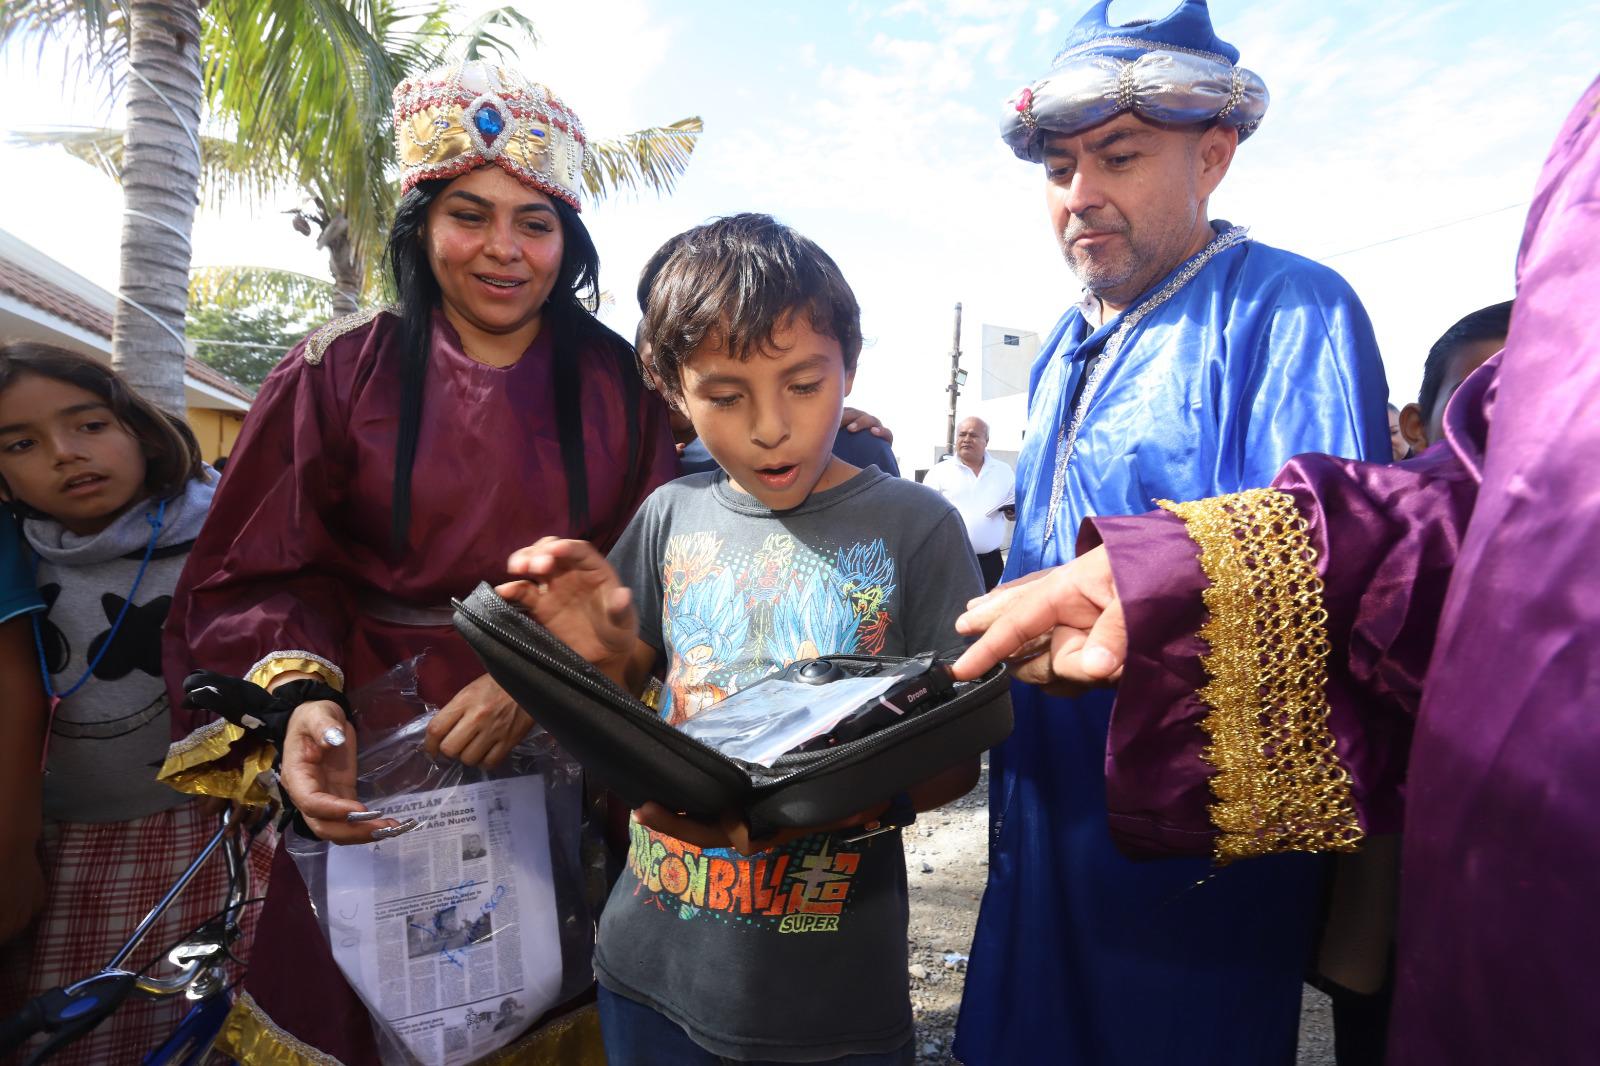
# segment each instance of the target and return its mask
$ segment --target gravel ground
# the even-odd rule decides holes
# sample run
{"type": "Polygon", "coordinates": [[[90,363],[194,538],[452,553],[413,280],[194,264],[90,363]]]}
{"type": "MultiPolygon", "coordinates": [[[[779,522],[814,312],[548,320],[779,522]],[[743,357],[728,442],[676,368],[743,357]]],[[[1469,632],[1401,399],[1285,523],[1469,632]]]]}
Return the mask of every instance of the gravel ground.
{"type": "MultiPolygon", "coordinates": [[[[949,1052],[965,979],[966,962],[986,876],[987,842],[987,759],[978,786],[968,796],[940,810],[919,816],[918,823],[904,834],[910,901],[909,956],[918,1066],[955,1063],[949,1052]]],[[[1325,996],[1307,987],[1303,1004],[1298,1066],[1333,1066],[1331,1021],[1325,996]]]]}

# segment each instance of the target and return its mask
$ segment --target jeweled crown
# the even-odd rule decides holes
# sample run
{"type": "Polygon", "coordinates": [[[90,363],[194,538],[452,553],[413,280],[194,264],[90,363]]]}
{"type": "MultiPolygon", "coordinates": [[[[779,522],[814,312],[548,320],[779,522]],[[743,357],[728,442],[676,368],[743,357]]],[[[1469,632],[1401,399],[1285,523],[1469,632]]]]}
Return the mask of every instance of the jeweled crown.
{"type": "Polygon", "coordinates": [[[586,138],[580,120],[545,87],[503,67],[474,59],[403,80],[394,93],[393,121],[398,159],[402,166],[401,189],[403,194],[421,181],[454,177],[488,163],[496,164],[531,188],[538,189],[579,209],[586,138]]]}

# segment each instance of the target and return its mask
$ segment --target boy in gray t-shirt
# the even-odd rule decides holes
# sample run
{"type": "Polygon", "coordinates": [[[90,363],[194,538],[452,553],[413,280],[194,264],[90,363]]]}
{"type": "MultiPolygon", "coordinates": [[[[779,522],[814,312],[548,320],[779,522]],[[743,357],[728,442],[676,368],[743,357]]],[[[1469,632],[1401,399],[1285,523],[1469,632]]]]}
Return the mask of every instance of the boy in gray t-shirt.
{"type": "MultiPolygon", "coordinates": [[[[674,725],[711,713],[720,700],[795,660],[836,653],[911,654],[958,645],[952,623],[982,586],[960,517],[937,492],[835,459],[829,448],[861,345],[857,303],[834,263],[819,247],[766,216],[740,215],[702,226],[677,239],[652,292],[645,325],[668,400],[684,408],[721,469],[672,482],[649,498],[607,561],[585,542],[545,540],[512,556],[511,571],[531,580],[505,589],[572,647],[631,690],[640,692],[653,672],[663,677],[658,709],[674,725]]],[[[912,1035],[906,957],[907,895],[901,839],[890,823],[957,798],[976,783],[976,759],[951,767],[929,766],[929,780],[842,823],[755,841],[734,813],[713,827],[648,804],[635,813],[628,864],[602,916],[596,955],[602,1023],[610,1066],[726,1061],[910,1064],[912,1035]]]]}

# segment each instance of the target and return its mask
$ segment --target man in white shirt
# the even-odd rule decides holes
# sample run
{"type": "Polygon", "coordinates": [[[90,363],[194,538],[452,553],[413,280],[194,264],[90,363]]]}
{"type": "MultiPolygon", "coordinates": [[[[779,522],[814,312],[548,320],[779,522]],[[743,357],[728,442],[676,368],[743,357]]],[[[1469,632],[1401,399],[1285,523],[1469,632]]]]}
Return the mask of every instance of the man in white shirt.
{"type": "Polygon", "coordinates": [[[958,510],[963,518],[987,588],[991,589],[998,583],[1003,569],[1002,549],[1007,531],[1007,522],[1014,514],[1015,474],[1010,466],[987,455],[988,425],[977,417],[968,417],[958,424],[954,455],[943,460],[928,472],[923,483],[944,494],[958,510]]]}

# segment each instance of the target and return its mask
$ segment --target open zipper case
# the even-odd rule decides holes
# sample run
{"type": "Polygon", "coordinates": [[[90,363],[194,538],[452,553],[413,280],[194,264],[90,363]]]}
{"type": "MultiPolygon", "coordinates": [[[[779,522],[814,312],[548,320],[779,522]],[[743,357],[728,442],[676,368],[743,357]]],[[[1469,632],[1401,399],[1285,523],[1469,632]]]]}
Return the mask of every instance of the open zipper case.
{"type": "MultiPolygon", "coordinates": [[[[1013,724],[1005,668],[997,667],[981,679],[957,685],[942,703],[859,738],[824,750],[781,755],[770,767],[729,758],[663,721],[656,711],[625,691],[484,582],[467,599],[455,601],[454,625],[483,661],[489,674],[595,777],[635,808],[648,800],[708,821],[728,809],[742,809],[753,832],[827,824],[865,810],[965,759],[972,758],[1006,738],[1013,724]]],[[[879,664],[905,662],[900,658],[840,655],[823,657],[849,674],[859,674],[879,664]]]]}

